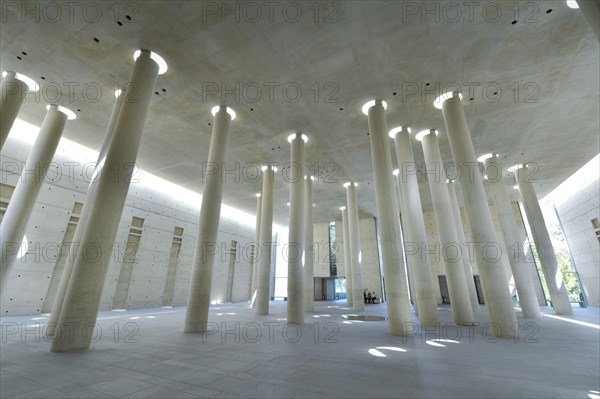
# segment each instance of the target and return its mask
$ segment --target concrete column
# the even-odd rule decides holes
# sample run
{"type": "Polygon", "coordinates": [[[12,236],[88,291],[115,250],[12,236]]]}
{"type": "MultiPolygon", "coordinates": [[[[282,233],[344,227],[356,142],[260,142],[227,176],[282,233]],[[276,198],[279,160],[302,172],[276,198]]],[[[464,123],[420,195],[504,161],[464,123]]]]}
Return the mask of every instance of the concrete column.
{"type": "Polygon", "coordinates": [[[350,255],[350,259],[352,274],[352,297],[353,309],[359,311],[364,310],[364,286],[362,269],[361,264],[361,251],[360,232],[357,196],[356,191],[357,183],[351,182],[343,184],[346,189],[348,222],[348,232],[350,255]]]}
{"type": "Polygon", "coordinates": [[[278,168],[268,165],[262,167],[263,175],[262,202],[260,216],[260,235],[257,241],[258,245],[257,252],[257,275],[256,314],[267,315],[269,312],[270,289],[271,279],[271,261],[273,252],[272,248],[273,200],[273,185],[275,174],[278,168]]]}
{"type": "Polygon", "coordinates": [[[224,182],[220,170],[225,167],[225,162],[229,138],[230,125],[236,114],[232,109],[225,106],[217,106],[212,109],[214,120],[208,159],[208,164],[215,166],[217,172],[204,175],[205,181],[196,244],[187,304],[184,332],[189,333],[200,333],[206,331],[208,319],[210,302],[213,268],[216,242],[220,215],[223,187],[224,182]]]}
{"type": "Polygon", "coordinates": [[[349,233],[348,218],[348,213],[347,208],[344,206],[340,208],[342,215],[342,222],[343,240],[344,260],[346,280],[346,302],[347,306],[353,306],[352,283],[352,265],[349,233]]]}
{"type": "Polygon", "coordinates": [[[53,157],[68,119],[75,119],[75,114],[65,108],[54,105],[50,105],[42,123],[38,136],[32,148],[8,206],[0,227],[0,236],[2,241],[0,279],[1,285],[5,285],[6,274],[16,261],[23,238],[25,230],[38,195],[43,183],[47,169],[53,157]]]}
{"type": "Polygon", "coordinates": [[[445,267],[453,319],[456,324],[470,325],[474,320],[462,259],[463,253],[457,236],[454,217],[446,182],[446,177],[443,172],[443,165],[437,136],[438,132],[434,129],[421,131],[416,137],[422,143],[434,211],[440,242],[440,248],[445,267]]]}
{"type": "Polygon", "coordinates": [[[577,0],[577,4],[581,10],[582,14],[588,22],[594,33],[600,42],[600,0],[577,0]]]}
{"type": "Polygon", "coordinates": [[[435,101],[434,106],[442,110],[452,154],[454,160],[461,169],[463,175],[459,180],[466,210],[469,216],[470,225],[474,241],[479,244],[475,251],[475,258],[479,269],[480,279],[484,287],[484,295],[490,321],[496,324],[490,333],[499,337],[513,338],[518,335],[517,321],[506,277],[501,261],[487,257],[485,251],[486,246],[497,246],[497,239],[482,179],[460,97],[459,93],[446,93],[435,101]]]}
{"type": "Polygon", "coordinates": [[[496,154],[488,154],[479,158],[485,165],[485,172],[484,177],[492,194],[498,217],[507,249],[509,252],[508,256],[516,288],[523,317],[540,318],[541,314],[538,304],[537,299],[530,272],[530,266],[526,259],[513,211],[504,182],[502,169],[496,154]]]}
{"type": "Polygon", "coordinates": [[[95,167],[87,192],[86,197],[76,229],[69,250],[69,254],[66,260],[52,308],[51,313],[46,331],[46,336],[53,336],[56,330],[56,326],[61,312],[66,293],[71,277],[75,260],[79,250],[82,237],[88,221],[92,203],[93,203],[98,187],[98,177],[100,173],[112,139],[115,127],[125,96],[123,92],[117,92],[115,98],[115,103],[113,107],[95,167]]]}
{"type": "Polygon", "coordinates": [[[412,278],[415,307],[415,312],[418,304],[418,315],[421,323],[432,324],[439,322],[436,297],[433,282],[433,275],[425,249],[427,241],[424,219],[416,172],[416,167],[410,137],[410,127],[399,127],[390,130],[389,134],[394,140],[399,170],[397,177],[404,225],[405,241],[405,248],[410,247],[407,256],[412,278]]]}
{"type": "Polygon", "coordinates": [[[379,100],[374,100],[363,105],[362,111],[368,118],[370,137],[371,154],[375,184],[379,231],[387,299],[388,315],[388,332],[393,335],[407,335],[413,333],[405,328],[412,323],[410,308],[407,282],[400,232],[400,223],[397,213],[398,206],[395,199],[390,148],[387,134],[388,130],[386,125],[385,114],[386,102],[379,100]]]}
{"type": "Polygon", "coordinates": [[[313,186],[314,176],[304,176],[305,190],[304,207],[306,227],[305,225],[304,277],[304,309],[306,312],[310,312],[314,311],[314,242],[313,208],[313,186]]]}
{"type": "Polygon", "coordinates": [[[462,221],[461,215],[456,193],[456,181],[447,180],[447,186],[451,204],[452,210],[457,236],[462,253],[462,262],[472,308],[474,313],[479,311],[479,301],[477,295],[472,267],[469,257],[469,252],[465,242],[467,242],[462,221]]]}
{"type": "Polygon", "coordinates": [[[259,261],[258,256],[260,249],[260,228],[261,220],[262,200],[262,196],[260,192],[256,194],[257,199],[257,203],[255,235],[255,241],[254,252],[251,265],[251,278],[250,301],[250,305],[254,308],[256,304],[256,295],[258,276],[258,265],[259,261]]]}
{"type": "Polygon", "coordinates": [[[291,147],[291,157],[290,170],[288,175],[290,183],[289,244],[288,258],[287,323],[304,324],[304,283],[303,264],[305,219],[304,210],[304,184],[303,179],[305,167],[305,143],[308,139],[305,134],[295,133],[288,137],[291,147]]]}
{"type": "Polygon", "coordinates": [[[572,307],[565,286],[564,282],[546,225],[532,182],[532,174],[527,165],[520,165],[517,168],[513,169],[522,198],[525,210],[545,279],[554,310],[556,314],[569,315],[573,314],[572,307]]]}
{"type": "Polygon", "coordinates": [[[1,85],[0,114],[0,150],[4,145],[28,91],[35,92],[38,86],[33,80],[24,75],[10,71],[2,73],[3,79],[1,85]]]}
{"type": "Polygon", "coordinates": [[[166,70],[166,64],[160,56],[144,49],[133,54],[136,60],[130,83],[137,90],[128,90],[114,129],[113,136],[105,159],[94,197],[87,197],[84,206],[91,206],[90,212],[81,241],[81,249],[77,255],[57,326],[61,333],[55,335],[50,352],[73,352],[88,349],[91,344],[90,326],[95,324],[107,269],[111,258],[111,247],[114,243],[131,179],[147,114],[158,74],[166,70]]]}

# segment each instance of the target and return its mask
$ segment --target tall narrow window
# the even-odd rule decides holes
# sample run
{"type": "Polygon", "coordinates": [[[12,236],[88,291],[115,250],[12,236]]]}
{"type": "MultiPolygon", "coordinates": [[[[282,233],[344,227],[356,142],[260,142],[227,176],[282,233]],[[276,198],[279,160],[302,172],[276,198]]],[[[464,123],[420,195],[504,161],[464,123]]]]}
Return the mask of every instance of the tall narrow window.
{"type": "Polygon", "coordinates": [[[329,252],[330,276],[337,276],[337,264],[336,245],[335,222],[329,222],[329,252]]]}
{"type": "Polygon", "coordinates": [[[184,229],[179,227],[175,227],[173,235],[172,243],[169,260],[162,298],[162,307],[168,307],[172,306],[174,287],[177,271],[177,264],[182,242],[184,229]]]}
{"type": "Polygon", "coordinates": [[[591,220],[592,225],[594,229],[596,237],[600,242],[600,223],[598,218],[595,218],[591,220]]]}
{"type": "Polygon", "coordinates": [[[131,224],[128,238],[125,245],[123,259],[117,283],[115,294],[113,300],[113,309],[125,309],[128,297],[129,290],[134,264],[137,263],[137,254],[142,233],[144,219],[135,217],[133,217],[131,224]]]}
{"type": "MultiPolygon", "coordinates": [[[[74,256],[74,254],[69,252],[79,220],[83,204],[75,201],[65,231],[58,258],[57,258],[45,299],[42,311],[43,313],[47,313],[51,311],[59,284],[63,273],[64,267],[69,256],[74,256]]],[[[77,246],[80,243],[76,243],[77,246]]]]}
{"type": "Polygon", "coordinates": [[[14,191],[15,187],[5,184],[0,183],[0,220],[2,220],[8,206],[8,204],[12,195],[14,191]]]}
{"type": "Polygon", "coordinates": [[[228,271],[227,287],[226,296],[226,302],[232,302],[233,287],[235,272],[235,265],[237,253],[237,241],[232,240],[230,246],[229,254],[228,271]]]}

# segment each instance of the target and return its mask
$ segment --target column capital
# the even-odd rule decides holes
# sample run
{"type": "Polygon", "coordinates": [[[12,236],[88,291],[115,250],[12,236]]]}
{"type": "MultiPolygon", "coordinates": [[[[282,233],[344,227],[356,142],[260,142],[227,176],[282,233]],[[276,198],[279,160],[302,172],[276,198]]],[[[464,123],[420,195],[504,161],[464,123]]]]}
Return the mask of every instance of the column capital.
{"type": "Polygon", "coordinates": [[[447,101],[448,100],[453,100],[453,102],[457,101],[462,99],[462,94],[458,91],[454,91],[450,92],[447,92],[441,95],[435,99],[433,104],[436,109],[440,109],[441,111],[443,103],[447,101]]]}
{"type": "Polygon", "coordinates": [[[405,133],[410,134],[411,132],[411,128],[407,126],[401,126],[393,128],[389,132],[389,137],[393,139],[394,138],[395,138],[398,133],[405,133]]]}

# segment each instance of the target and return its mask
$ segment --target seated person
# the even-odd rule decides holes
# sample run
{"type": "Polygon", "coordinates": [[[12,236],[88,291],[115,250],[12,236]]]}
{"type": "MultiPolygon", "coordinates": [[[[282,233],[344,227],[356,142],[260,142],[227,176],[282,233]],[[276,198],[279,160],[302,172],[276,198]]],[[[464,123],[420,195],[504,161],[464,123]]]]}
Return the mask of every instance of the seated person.
{"type": "Polygon", "coordinates": [[[372,303],[372,294],[369,292],[367,295],[367,303],[372,303]]]}
{"type": "Polygon", "coordinates": [[[376,294],[374,291],[372,294],[372,303],[376,303],[377,297],[376,298],[376,294]]]}
{"type": "Polygon", "coordinates": [[[366,305],[367,301],[367,296],[366,291],[363,291],[364,302],[366,305]]]}

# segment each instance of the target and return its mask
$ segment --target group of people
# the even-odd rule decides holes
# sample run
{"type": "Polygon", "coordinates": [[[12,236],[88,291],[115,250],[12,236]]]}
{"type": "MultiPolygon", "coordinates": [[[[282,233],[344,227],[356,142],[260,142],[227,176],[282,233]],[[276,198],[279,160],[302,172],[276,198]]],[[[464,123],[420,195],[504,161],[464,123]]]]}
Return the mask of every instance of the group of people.
{"type": "Polygon", "coordinates": [[[370,303],[372,304],[376,303],[377,298],[375,292],[372,292],[372,293],[367,290],[366,289],[363,293],[364,299],[364,303],[366,304],[370,303]]]}

